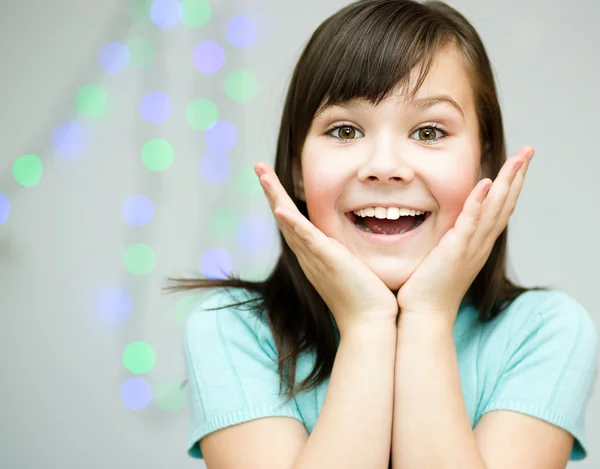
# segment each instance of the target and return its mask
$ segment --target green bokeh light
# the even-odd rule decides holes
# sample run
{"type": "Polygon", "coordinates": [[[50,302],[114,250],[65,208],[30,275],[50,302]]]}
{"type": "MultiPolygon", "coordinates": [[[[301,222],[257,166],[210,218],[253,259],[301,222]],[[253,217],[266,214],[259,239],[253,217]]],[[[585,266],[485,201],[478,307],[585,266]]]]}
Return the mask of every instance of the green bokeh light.
{"type": "Polygon", "coordinates": [[[150,39],[143,37],[137,37],[128,41],[126,45],[130,53],[130,62],[131,66],[137,69],[144,69],[151,65],[155,58],[156,54],[156,46],[150,39]]]}
{"type": "Polygon", "coordinates": [[[234,102],[243,103],[249,101],[255,96],[257,89],[257,80],[254,74],[247,70],[236,70],[229,74],[225,81],[225,92],[234,102]]]}
{"type": "Polygon", "coordinates": [[[134,342],[128,345],[125,350],[122,358],[124,366],[131,372],[135,374],[143,374],[151,371],[156,361],[156,355],[154,350],[148,343],[139,341],[141,342],[134,342]]]}
{"type": "Polygon", "coordinates": [[[146,275],[155,267],[155,254],[153,249],[149,245],[142,243],[136,243],[126,248],[123,258],[124,265],[127,271],[133,275],[146,275]]]}
{"type": "Polygon", "coordinates": [[[105,115],[107,110],[107,94],[102,86],[94,84],[91,84],[80,87],[76,96],[76,106],[80,114],[89,117],[101,117],[105,115]]]}
{"type": "Polygon", "coordinates": [[[189,295],[182,298],[176,303],[175,310],[175,316],[178,323],[182,325],[184,324],[194,305],[198,301],[199,297],[195,295],[189,295]]]}
{"type": "Polygon", "coordinates": [[[183,407],[187,399],[187,392],[186,388],[181,386],[181,382],[177,381],[171,380],[159,384],[154,391],[154,399],[157,405],[162,409],[166,411],[173,412],[177,411],[183,407]]]}
{"type": "Polygon", "coordinates": [[[269,276],[270,272],[263,266],[256,266],[252,267],[248,267],[242,272],[242,276],[245,280],[256,281],[265,281],[268,276],[269,276]]]}
{"type": "Polygon", "coordinates": [[[212,15],[212,11],[211,6],[207,0],[182,0],[181,5],[180,16],[182,23],[192,28],[199,28],[208,22],[212,15]]]}
{"type": "Polygon", "coordinates": [[[32,187],[37,185],[40,181],[42,176],[43,170],[42,162],[40,158],[32,154],[26,154],[28,155],[23,155],[17,158],[12,169],[15,180],[20,184],[27,187],[32,187]]]}
{"type": "Polygon", "coordinates": [[[154,139],[145,144],[142,151],[142,159],[144,164],[150,169],[154,171],[161,171],[169,168],[174,159],[174,151],[170,143],[163,139],[154,139]]]}
{"type": "Polygon", "coordinates": [[[205,98],[199,99],[189,103],[186,113],[186,120],[192,128],[203,131],[208,129],[212,125],[218,121],[219,117],[218,109],[215,103],[210,100],[205,98]]]}
{"type": "Polygon", "coordinates": [[[254,170],[254,164],[249,166],[242,166],[235,175],[235,184],[238,190],[243,196],[254,197],[265,197],[264,192],[261,186],[258,178],[254,170]]]}
{"type": "Polygon", "coordinates": [[[150,12],[150,8],[154,0],[130,0],[129,11],[130,17],[134,22],[138,22],[142,23],[151,22],[150,12]]]}
{"type": "Polygon", "coordinates": [[[233,237],[240,223],[240,217],[236,210],[230,207],[217,207],[210,216],[209,229],[213,236],[219,239],[224,238],[229,238],[233,237]]]}

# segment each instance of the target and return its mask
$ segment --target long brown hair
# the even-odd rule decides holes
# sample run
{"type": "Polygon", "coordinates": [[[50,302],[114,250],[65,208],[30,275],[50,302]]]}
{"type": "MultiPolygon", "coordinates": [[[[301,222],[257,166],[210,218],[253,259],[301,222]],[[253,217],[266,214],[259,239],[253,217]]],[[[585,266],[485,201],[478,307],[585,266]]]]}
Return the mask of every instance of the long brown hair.
{"type": "MultiPolygon", "coordinates": [[[[301,55],[293,73],[281,120],[274,169],[284,187],[302,214],[309,219],[306,204],[295,196],[294,178],[300,164],[300,155],[313,118],[323,105],[337,104],[355,98],[363,98],[376,105],[388,96],[395,87],[407,83],[411,71],[415,67],[421,72],[411,95],[416,93],[426,77],[437,51],[449,45],[457,46],[461,52],[471,80],[478,118],[481,147],[481,163],[485,176],[495,178],[506,159],[506,151],[502,117],[491,66],[480,37],[465,17],[443,2],[431,1],[422,4],[411,0],[361,0],[348,5],[327,19],[317,28],[301,55]]],[[[270,275],[263,281],[243,280],[231,273],[224,279],[202,279],[168,278],[176,284],[165,288],[170,291],[223,287],[227,290],[239,288],[260,294],[250,300],[227,305],[239,307],[248,304],[260,316],[266,311],[279,356],[280,394],[285,381],[288,401],[298,392],[313,389],[331,375],[336,351],[334,328],[326,304],[304,274],[295,255],[280,232],[282,252],[270,275]],[[306,351],[315,351],[316,357],[314,369],[299,385],[295,385],[296,364],[299,354],[306,351]]],[[[494,319],[519,295],[528,290],[545,290],[545,287],[527,288],[516,285],[507,278],[507,228],[496,241],[488,260],[468,290],[467,295],[478,310],[478,321],[483,323],[494,319]]]]}

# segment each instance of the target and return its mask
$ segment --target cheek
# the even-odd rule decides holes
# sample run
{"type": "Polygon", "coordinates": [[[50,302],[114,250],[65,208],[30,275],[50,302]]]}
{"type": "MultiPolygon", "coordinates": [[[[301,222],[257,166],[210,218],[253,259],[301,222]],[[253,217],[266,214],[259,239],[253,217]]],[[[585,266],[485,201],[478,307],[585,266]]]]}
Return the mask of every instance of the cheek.
{"type": "Polygon", "coordinates": [[[449,225],[448,228],[452,227],[458,216],[463,209],[466,200],[472,191],[476,184],[477,179],[469,173],[454,173],[446,173],[444,176],[434,183],[435,190],[434,195],[439,204],[440,216],[442,218],[444,225],[449,225]]]}
{"type": "Polygon", "coordinates": [[[304,178],[304,186],[307,208],[311,222],[320,229],[325,232],[330,231],[328,228],[333,222],[335,218],[333,215],[336,208],[336,203],[343,187],[343,182],[340,178],[339,172],[332,171],[328,171],[320,166],[319,171],[306,171],[304,178]]]}

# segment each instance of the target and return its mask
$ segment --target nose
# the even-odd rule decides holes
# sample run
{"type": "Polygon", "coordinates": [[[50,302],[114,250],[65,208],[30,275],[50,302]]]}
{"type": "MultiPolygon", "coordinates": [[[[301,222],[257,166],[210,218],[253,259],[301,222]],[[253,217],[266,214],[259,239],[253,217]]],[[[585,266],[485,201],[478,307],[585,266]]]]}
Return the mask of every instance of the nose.
{"type": "Polygon", "coordinates": [[[402,182],[407,183],[411,182],[415,176],[414,170],[406,160],[396,152],[392,150],[377,151],[362,164],[358,171],[358,179],[362,182],[377,181],[382,184],[402,182]]]}

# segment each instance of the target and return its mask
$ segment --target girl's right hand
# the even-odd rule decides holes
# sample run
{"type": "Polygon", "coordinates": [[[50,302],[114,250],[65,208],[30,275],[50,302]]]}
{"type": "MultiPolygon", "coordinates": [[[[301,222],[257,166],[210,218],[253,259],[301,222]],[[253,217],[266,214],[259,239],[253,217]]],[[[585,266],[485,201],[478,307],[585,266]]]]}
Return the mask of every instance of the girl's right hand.
{"type": "Polygon", "coordinates": [[[346,331],[382,324],[395,326],[398,312],[398,304],[394,294],[375,273],[350,252],[347,248],[336,240],[327,236],[310,222],[298,209],[281,184],[273,169],[265,163],[259,162],[254,167],[285,240],[295,254],[305,274],[330,309],[335,319],[341,337],[346,331]]]}

